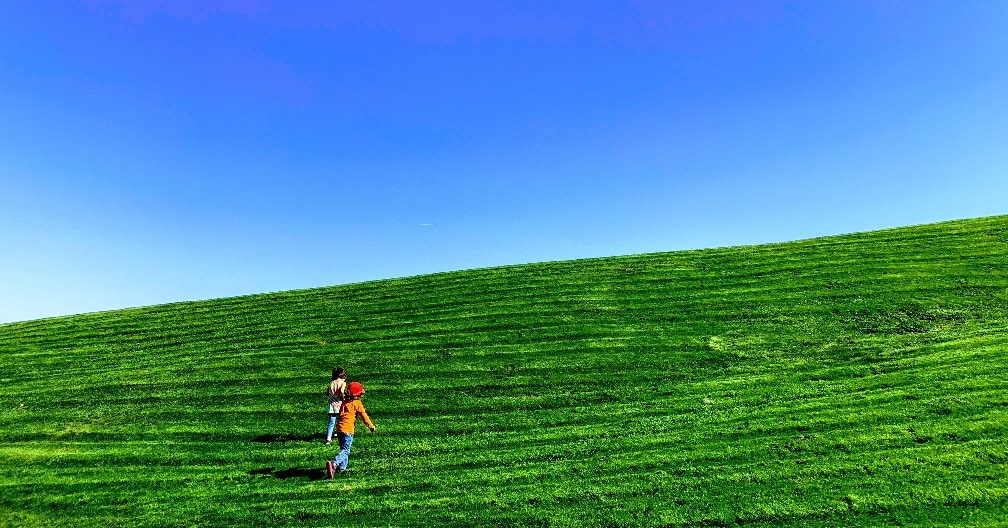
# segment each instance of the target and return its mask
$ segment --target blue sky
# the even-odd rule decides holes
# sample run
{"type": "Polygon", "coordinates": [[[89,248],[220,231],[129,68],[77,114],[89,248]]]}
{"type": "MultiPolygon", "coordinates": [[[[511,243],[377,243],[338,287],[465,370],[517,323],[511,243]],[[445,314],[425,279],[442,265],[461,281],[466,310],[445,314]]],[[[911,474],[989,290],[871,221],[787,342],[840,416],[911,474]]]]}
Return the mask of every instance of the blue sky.
{"type": "Polygon", "coordinates": [[[331,285],[487,266],[761,243],[1008,213],[1008,2],[648,2],[322,1],[302,2],[96,1],[83,2],[5,2],[0,11],[0,322],[164,303],[331,285]]]}

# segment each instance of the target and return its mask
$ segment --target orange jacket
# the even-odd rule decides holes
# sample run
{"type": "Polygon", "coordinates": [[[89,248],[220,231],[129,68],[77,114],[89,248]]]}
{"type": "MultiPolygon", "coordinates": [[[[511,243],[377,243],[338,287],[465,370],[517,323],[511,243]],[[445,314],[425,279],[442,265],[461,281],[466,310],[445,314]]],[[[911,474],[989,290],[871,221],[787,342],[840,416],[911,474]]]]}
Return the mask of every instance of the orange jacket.
{"type": "Polygon", "coordinates": [[[343,403],[336,431],[348,434],[353,435],[355,431],[355,425],[358,414],[368,427],[373,430],[374,426],[366,412],[364,405],[360,399],[354,399],[343,403]]]}

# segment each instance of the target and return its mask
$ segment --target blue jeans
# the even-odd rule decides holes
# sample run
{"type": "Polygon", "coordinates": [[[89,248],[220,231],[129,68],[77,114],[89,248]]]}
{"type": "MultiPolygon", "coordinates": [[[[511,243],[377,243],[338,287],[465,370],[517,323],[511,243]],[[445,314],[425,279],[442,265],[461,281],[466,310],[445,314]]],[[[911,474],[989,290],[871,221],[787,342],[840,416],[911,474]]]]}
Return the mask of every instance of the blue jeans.
{"type": "Polygon", "coordinates": [[[326,440],[331,441],[334,428],[338,415],[334,414],[330,414],[329,419],[326,436],[326,440]]]}
{"type": "Polygon", "coordinates": [[[353,435],[341,432],[337,433],[339,442],[340,450],[333,462],[336,467],[340,470],[345,470],[348,465],[350,452],[353,439],[353,435]]]}

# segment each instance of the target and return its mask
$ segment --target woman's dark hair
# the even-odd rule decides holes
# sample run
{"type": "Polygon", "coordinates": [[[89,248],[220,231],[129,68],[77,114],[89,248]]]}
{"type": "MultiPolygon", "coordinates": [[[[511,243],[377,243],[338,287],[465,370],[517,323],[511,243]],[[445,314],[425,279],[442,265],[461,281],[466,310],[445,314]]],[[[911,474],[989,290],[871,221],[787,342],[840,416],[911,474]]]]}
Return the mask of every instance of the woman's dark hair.
{"type": "Polygon", "coordinates": [[[334,368],[332,372],[332,380],[334,381],[345,375],[345,370],[342,368],[334,368]]]}

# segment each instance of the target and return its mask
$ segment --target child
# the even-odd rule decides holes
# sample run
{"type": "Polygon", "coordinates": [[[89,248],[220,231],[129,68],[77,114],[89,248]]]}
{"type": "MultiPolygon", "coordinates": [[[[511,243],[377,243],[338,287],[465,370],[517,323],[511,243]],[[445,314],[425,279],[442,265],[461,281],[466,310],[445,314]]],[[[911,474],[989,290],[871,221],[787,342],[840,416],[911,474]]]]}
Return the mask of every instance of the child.
{"type": "Polygon", "coordinates": [[[361,383],[354,381],[348,385],[349,398],[343,402],[338,425],[338,435],[340,450],[335,459],[327,462],[327,471],[330,479],[334,478],[334,472],[343,471],[347,468],[350,451],[354,433],[356,420],[359,415],[371,432],[375,432],[375,427],[367,414],[361,399],[365,391],[361,383]]]}
{"type": "Polygon", "coordinates": [[[335,368],[332,372],[332,380],[327,389],[328,409],[329,422],[328,422],[325,445],[330,445],[332,442],[332,435],[335,424],[340,414],[343,400],[347,397],[346,384],[346,371],[342,368],[335,368]]]}

